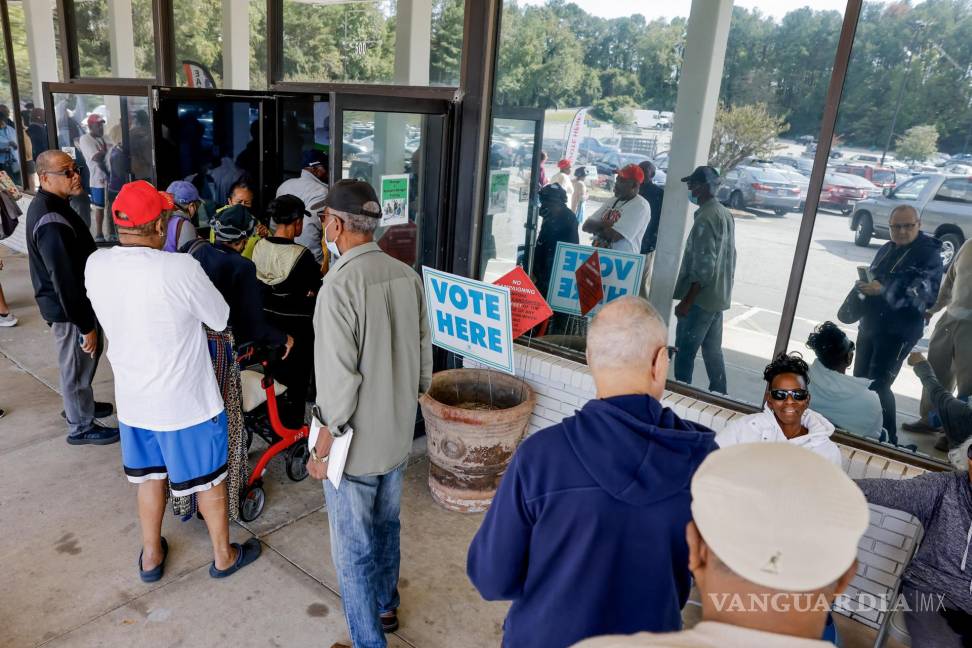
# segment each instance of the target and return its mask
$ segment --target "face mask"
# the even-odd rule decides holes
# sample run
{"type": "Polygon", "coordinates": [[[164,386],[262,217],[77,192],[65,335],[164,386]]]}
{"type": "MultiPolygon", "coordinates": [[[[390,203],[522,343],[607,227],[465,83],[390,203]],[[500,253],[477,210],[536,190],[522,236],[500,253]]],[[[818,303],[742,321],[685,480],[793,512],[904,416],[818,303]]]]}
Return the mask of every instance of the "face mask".
{"type": "Polygon", "coordinates": [[[690,202],[691,203],[697,205],[699,204],[698,198],[691,192],[693,191],[688,191],[688,198],[690,202]]]}
{"type": "Polygon", "coordinates": [[[327,248],[332,258],[336,260],[340,257],[341,253],[337,245],[336,240],[332,241],[328,240],[327,233],[327,227],[325,227],[323,234],[324,241],[327,248]]]}

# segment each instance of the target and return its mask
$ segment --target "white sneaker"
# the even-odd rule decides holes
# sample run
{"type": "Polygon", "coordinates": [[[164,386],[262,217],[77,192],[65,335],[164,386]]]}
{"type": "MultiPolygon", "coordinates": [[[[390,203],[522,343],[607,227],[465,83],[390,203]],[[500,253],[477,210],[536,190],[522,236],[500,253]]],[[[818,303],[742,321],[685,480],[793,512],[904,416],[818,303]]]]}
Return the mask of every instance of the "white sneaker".
{"type": "Polygon", "coordinates": [[[12,327],[18,325],[18,320],[12,313],[8,313],[4,315],[0,315],[0,327],[12,327]]]}

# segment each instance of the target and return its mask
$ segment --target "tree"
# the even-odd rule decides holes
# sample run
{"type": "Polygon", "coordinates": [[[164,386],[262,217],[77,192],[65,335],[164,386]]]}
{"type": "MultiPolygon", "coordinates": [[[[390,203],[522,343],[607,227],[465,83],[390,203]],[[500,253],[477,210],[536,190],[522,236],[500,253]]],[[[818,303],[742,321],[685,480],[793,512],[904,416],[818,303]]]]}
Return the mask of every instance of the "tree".
{"type": "Polygon", "coordinates": [[[634,123],[633,109],[638,107],[631,98],[626,96],[615,96],[598,99],[594,102],[590,114],[595,118],[603,121],[610,122],[618,126],[627,126],[634,123]]]}
{"type": "Polygon", "coordinates": [[[935,125],[920,125],[908,129],[903,136],[899,136],[896,147],[896,151],[899,158],[912,161],[924,161],[936,153],[938,149],[938,131],[935,125]]]}
{"type": "Polygon", "coordinates": [[[761,103],[731,108],[720,105],[716,117],[710,149],[709,164],[717,168],[723,175],[736,166],[746,157],[767,155],[773,152],[775,139],[790,128],[784,119],[773,115],[769,112],[766,105],[761,103]]]}

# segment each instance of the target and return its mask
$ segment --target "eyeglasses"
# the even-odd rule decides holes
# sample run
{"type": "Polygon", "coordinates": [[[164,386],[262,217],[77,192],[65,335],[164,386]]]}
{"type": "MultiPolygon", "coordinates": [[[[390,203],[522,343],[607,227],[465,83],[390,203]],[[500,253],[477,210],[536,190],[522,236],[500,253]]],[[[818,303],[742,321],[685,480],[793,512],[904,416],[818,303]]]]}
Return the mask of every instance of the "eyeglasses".
{"type": "Polygon", "coordinates": [[[907,223],[905,224],[891,224],[889,225],[892,230],[899,231],[908,231],[913,229],[917,227],[919,223],[907,223]]]}
{"type": "Polygon", "coordinates": [[[56,175],[63,176],[68,179],[70,179],[77,175],[80,175],[80,170],[75,166],[59,171],[48,171],[44,172],[44,175],[56,175]]]}
{"type": "Polygon", "coordinates": [[[805,389],[783,390],[785,389],[774,389],[769,392],[772,399],[776,401],[785,401],[789,395],[794,401],[801,402],[807,400],[809,397],[809,392],[805,389]]]}

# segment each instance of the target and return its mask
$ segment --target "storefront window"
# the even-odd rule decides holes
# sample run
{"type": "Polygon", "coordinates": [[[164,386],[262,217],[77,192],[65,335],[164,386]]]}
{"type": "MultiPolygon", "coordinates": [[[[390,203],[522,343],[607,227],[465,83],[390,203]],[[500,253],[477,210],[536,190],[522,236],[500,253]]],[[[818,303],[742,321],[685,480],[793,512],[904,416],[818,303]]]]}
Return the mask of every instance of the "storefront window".
{"type": "Polygon", "coordinates": [[[73,5],[76,27],[75,36],[81,77],[136,78],[152,79],[156,77],[154,24],[151,0],[74,0],[73,5]]]}
{"type": "Polygon", "coordinates": [[[267,88],[266,71],[267,54],[266,0],[175,0],[173,5],[176,53],[176,72],[179,85],[197,87],[212,87],[230,89],[263,89],[267,88]]]}
{"type": "Polygon", "coordinates": [[[284,80],[299,82],[342,82],[391,84],[421,86],[458,86],[463,32],[464,0],[367,0],[355,2],[333,2],[329,0],[284,0],[283,48],[284,80]]]}
{"type": "MultiPolygon", "coordinates": [[[[24,180],[21,169],[21,160],[25,153],[21,146],[22,137],[18,139],[12,111],[15,107],[12,101],[12,88],[8,62],[4,48],[0,48],[0,92],[0,168],[16,185],[23,186],[24,180]]],[[[4,36],[0,28],[0,37],[4,36]]]]}

